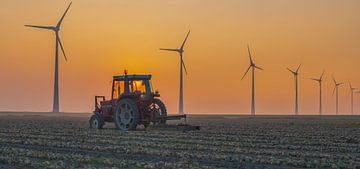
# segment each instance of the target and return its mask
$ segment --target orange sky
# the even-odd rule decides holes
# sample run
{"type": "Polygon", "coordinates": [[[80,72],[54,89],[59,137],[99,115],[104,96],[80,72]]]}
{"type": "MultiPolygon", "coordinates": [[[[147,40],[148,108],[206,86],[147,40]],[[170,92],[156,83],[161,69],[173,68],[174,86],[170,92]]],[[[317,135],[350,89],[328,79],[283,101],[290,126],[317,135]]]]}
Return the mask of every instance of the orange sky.
{"type": "MultiPolygon", "coordinates": [[[[189,72],[184,81],[184,99],[185,111],[189,113],[229,113],[248,114],[250,110],[250,99],[251,89],[250,76],[241,81],[241,77],[249,64],[246,48],[248,42],[253,49],[255,62],[266,70],[256,72],[256,106],[258,114],[293,114],[294,90],[293,76],[287,71],[286,67],[296,67],[299,63],[303,64],[300,76],[300,114],[318,114],[318,84],[308,79],[319,76],[324,68],[326,72],[324,84],[324,114],[334,114],[334,97],[332,93],[333,86],[331,74],[344,83],[351,79],[354,87],[360,87],[358,66],[360,59],[360,0],[319,0],[305,1],[271,0],[267,1],[257,0],[136,0],[75,0],[63,24],[60,35],[69,60],[60,59],[60,110],[68,112],[90,112],[93,108],[93,95],[110,95],[110,82],[113,75],[121,74],[125,67],[132,73],[145,73],[152,74],[155,88],[159,90],[170,112],[177,112],[179,68],[178,57],[175,53],[158,51],[159,47],[177,48],[190,28],[191,32],[184,54],[184,59],[189,72]]],[[[23,24],[48,25],[55,25],[70,1],[49,1],[45,0],[25,1],[1,0],[0,5],[0,110],[50,111],[52,107],[54,56],[54,34],[48,31],[25,28],[23,24]]],[[[340,89],[340,114],[350,113],[350,102],[348,83],[340,89]]],[[[356,98],[355,111],[359,114],[360,94],[356,98]]]]}

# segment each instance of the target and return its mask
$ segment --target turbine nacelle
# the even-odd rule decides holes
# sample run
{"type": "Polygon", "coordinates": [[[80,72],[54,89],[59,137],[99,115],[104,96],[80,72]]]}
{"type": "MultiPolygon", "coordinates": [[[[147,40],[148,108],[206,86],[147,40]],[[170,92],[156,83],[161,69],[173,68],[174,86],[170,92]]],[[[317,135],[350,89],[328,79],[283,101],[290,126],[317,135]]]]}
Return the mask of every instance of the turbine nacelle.
{"type": "Polygon", "coordinates": [[[321,83],[322,83],[324,72],[323,70],[322,74],[321,74],[319,79],[313,78],[310,79],[318,82],[321,83]]]}
{"type": "Polygon", "coordinates": [[[251,54],[249,45],[247,46],[248,50],[248,53],[250,61],[250,64],[248,68],[244,74],[242,78],[243,80],[244,78],[250,69],[251,68],[255,68],[261,70],[265,70],[263,68],[256,66],[256,65],[253,60],[251,54]]]}
{"type": "Polygon", "coordinates": [[[291,72],[294,76],[298,76],[299,74],[299,70],[301,66],[301,63],[295,71],[294,71],[289,68],[286,69],[291,72]]]}
{"type": "Polygon", "coordinates": [[[337,87],[343,84],[344,83],[338,83],[333,76],[333,80],[335,87],[337,87]]]}
{"type": "Polygon", "coordinates": [[[164,48],[160,48],[159,50],[170,51],[174,52],[178,52],[181,58],[181,63],[180,63],[181,65],[179,66],[183,66],[184,69],[186,74],[187,74],[187,70],[184,62],[182,58],[182,55],[184,51],[184,47],[188,38],[189,34],[190,34],[190,30],[189,30],[182,44],[179,49],[164,48]]]}

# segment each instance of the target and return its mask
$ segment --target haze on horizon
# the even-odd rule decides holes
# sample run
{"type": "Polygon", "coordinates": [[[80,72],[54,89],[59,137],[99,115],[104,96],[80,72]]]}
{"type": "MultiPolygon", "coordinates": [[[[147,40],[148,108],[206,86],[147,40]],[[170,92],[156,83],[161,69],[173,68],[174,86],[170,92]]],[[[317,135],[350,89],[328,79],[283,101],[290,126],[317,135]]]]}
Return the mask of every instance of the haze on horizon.
{"type": "MultiPolygon", "coordinates": [[[[93,108],[93,95],[101,95],[110,96],[112,76],[121,74],[125,68],[132,74],[153,74],[153,86],[158,89],[170,113],[177,112],[178,106],[179,74],[178,55],[159,51],[159,47],[178,47],[189,29],[191,33],[185,48],[184,59],[189,73],[184,78],[184,108],[186,113],[227,113],[250,114],[251,85],[250,76],[241,81],[241,77],[249,64],[246,45],[250,44],[255,62],[266,70],[256,72],[256,114],[294,114],[294,78],[285,68],[293,68],[302,63],[299,79],[299,114],[318,114],[318,84],[308,78],[318,77],[324,69],[323,96],[324,115],[335,114],[332,75],[339,81],[346,83],[340,89],[340,114],[350,114],[350,99],[348,81],[355,87],[360,87],[359,71],[360,55],[360,0],[324,0],[302,1],[274,0],[269,1],[253,0],[227,0],[223,1],[209,0],[155,0],[151,1],[111,0],[106,1],[90,0],[74,0],[72,7],[62,24],[61,37],[69,62],[59,59],[59,79],[60,110],[67,112],[90,112],[93,108]]],[[[61,16],[70,1],[22,1],[2,0],[0,4],[0,110],[23,111],[48,111],[52,110],[54,58],[54,35],[45,31],[25,28],[23,24],[54,25],[61,16]]],[[[355,95],[355,114],[360,114],[360,95],[355,95]]]]}

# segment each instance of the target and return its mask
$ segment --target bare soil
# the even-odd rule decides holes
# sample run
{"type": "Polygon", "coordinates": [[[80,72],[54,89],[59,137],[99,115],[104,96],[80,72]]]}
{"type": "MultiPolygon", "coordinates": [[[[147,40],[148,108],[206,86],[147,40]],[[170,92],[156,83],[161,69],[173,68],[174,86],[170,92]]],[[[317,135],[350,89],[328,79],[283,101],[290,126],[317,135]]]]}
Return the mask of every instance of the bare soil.
{"type": "MultiPolygon", "coordinates": [[[[5,168],[360,168],[360,116],[300,116],[296,117],[290,116],[259,116],[255,117],[226,115],[192,115],[187,119],[187,123],[201,126],[201,131],[183,131],[170,127],[166,129],[157,127],[147,130],[140,126],[136,131],[124,132],[116,130],[114,124],[107,124],[103,130],[93,130],[89,129],[88,121],[91,114],[82,113],[72,114],[0,112],[0,169],[5,168]]],[[[174,125],[180,121],[174,121],[169,124],[174,125]]]]}

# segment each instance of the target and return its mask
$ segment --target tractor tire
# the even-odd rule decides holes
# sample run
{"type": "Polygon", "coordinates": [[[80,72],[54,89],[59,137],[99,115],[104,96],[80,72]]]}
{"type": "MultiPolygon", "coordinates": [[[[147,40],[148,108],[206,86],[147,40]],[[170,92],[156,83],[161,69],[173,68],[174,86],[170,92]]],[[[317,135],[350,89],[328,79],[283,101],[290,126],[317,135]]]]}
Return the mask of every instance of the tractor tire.
{"type": "Polygon", "coordinates": [[[115,121],[117,129],[119,129],[123,131],[135,130],[138,124],[139,124],[140,118],[139,110],[134,100],[127,98],[123,98],[125,99],[120,99],[120,100],[117,104],[115,111],[115,121]]]}
{"type": "Polygon", "coordinates": [[[100,116],[96,114],[92,115],[89,121],[90,127],[92,129],[102,129],[104,124],[104,123],[100,116]]]}
{"type": "MultiPolygon", "coordinates": [[[[157,114],[155,115],[160,116],[167,116],[167,110],[165,104],[159,99],[155,99],[157,98],[153,99],[153,103],[151,105],[151,109],[155,109],[157,114]]],[[[166,124],[166,120],[161,120],[157,123],[162,124],[166,124]]]]}

